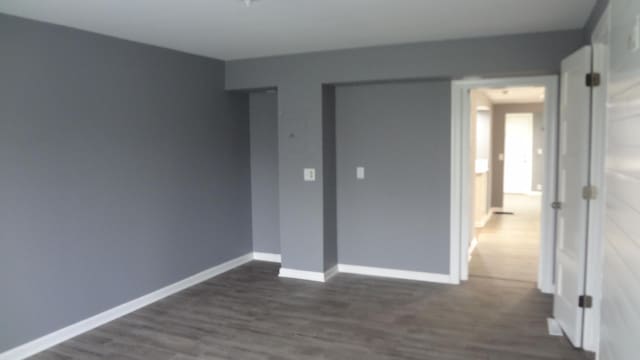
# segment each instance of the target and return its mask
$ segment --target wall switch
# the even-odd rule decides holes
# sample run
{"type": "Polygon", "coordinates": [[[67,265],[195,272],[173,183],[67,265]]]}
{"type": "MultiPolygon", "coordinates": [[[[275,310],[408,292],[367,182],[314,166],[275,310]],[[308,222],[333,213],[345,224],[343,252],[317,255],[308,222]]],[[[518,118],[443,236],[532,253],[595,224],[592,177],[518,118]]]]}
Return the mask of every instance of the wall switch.
{"type": "Polygon", "coordinates": [[[500,153],[498,159],[499,157],[499,161],[504,161],[504,154],[500,153]]]}
{"type": "Polygon", "coordinates": [[[364,167],[357,167],[356,170],[356,175],[357,179],[361,179],[360,180],[365,178],[365,171],[364,167]]]}
{"type": "Polygon", "coordinates": [[[316,177],[315,168],[305,168],[304,171],[304,181],[308,182],[312,182],[316,180],[316,177]]]}
{"type": "Polygon", "coordinates": [[[537,184],[536,188],[538,191],[542,191],[543,187],[542,188],[542,184],[537,184]]]}
{"type": "Polygon", "coordinates": [[[538,148],[537,150],[537,154],[540,155],[544,154],[543,153],[543,149],[542,148],[538,148]]]}

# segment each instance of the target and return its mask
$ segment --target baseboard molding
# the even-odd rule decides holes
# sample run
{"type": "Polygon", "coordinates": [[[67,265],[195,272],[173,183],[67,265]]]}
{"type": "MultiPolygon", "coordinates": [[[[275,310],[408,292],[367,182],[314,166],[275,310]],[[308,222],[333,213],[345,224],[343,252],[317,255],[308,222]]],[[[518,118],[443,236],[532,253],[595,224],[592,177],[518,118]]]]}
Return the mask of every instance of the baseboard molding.
{"type": "Polygon", "coordinates": [[[343,264],[339,264],[323,272],[318,272],[299,270],[288,268],[280,268],[279,273],[279,277],[320,282],[325,282],[339,273],[346,273],[371,276],[409,280],[438,283],[451,284],[456,284],[452,280],[449,274],[441,274],[422,272],[402,270],[374,267],[363,266],[343,264]]]}
{"type": "MultiPolygon", "coordinates": [[[[338,264],[323,273],[319,272],[305,271],[288,268],[280,268],[279,277],[321,282],[325,282],[340,272],[347,273],[391,278],[451,284],[456,282],[452,282],[448,274],[439,274],[391,269],[384,268],[360,266],[343,264],[338,264]]],[[[253,260],[281,263],[281,255],[273,253],[253,252],[253,260]]],[[[470,249],[470,257],[472,251],[470,249]]]]}
{"type": "Polygon", "coordinates": [[[490,220],[494,213],[494,208],[491,208],[488,213],[483,216],[483,218],[478,221],[475,222],[475,227],[478,228],[482,228],[486,226],[486,225],[490,220]]]}
{"type": "Polygon", "coordinates": [[[321,282],[325,282],[332,277],[338,273],[338,264],[324,272],[319,272],[299,270],[287,268],[280,268],[279,273],[279,277],[295,279],[312,281],[321,282]]]}
{"type": "Polygon", "coordinates": [[[268,262],[281,263],[281,256],[280,254],[272,253],[258,252],[254,252],[253,255],[253,259],[255,260],[268,262]]]}
{"type": "Polygon", "coordinates": [[[547,318],[548,331],[549,335],[554,336],[562,336],[564,335],[561,327],[557,320],[553,318],[547,318]]]}
{"type": "Polygon", "coordinates": [[[353,274],[375,276],[389,278],[420,281],[449,284],[454,284],[449,274],[442,274],[422,272],[373,267],[342,264],[338,264],[338,271],[342,273],[349,273],[353,274]]]}
{"type": "Polygon", "coordinates": [[[472,258],[474,250],[475,250],[479,242],[477,237],[474,237],[471,242],[468,253],[469,253],[468,258],[468,262],[470,262],[472,258]]]}
{"type": "Polygon", "coordinates": [[[143,296],[123,304],[76,323],[24,344],[0,354],[0,360],[14,360],[23,359],[36,354],[65,341],[130,313],[155,302],[192,286],[207,280],[253,260],[255,254],[249,253],[208,269],[143,296]]]}
{"type": "MultiPolygon", "coordinates": [[[[0,354],[0,360],[17,360],[27,358],[65,341],[98,327],[176,293],[254,260],[277,262],[281,261],[280,255],[267,253],[253,252],[228,261],[145,295],[41,337],[0,354]]],[[[290,278],[320,282],[324,282],[341,272],[355,274],[390,278],[450,284],[454,283],[449,275],[363,266],[339,264],[323,272],[304,271],[286,268],[280,268],[279,277],[290,278]]]]}
{"type": "Polygon", "coordinates": [[[325,277],[325,281],[329,279],[339,273],[338,265],[336,265],[331,268],[325,271],[324,275],[325,277]]]}

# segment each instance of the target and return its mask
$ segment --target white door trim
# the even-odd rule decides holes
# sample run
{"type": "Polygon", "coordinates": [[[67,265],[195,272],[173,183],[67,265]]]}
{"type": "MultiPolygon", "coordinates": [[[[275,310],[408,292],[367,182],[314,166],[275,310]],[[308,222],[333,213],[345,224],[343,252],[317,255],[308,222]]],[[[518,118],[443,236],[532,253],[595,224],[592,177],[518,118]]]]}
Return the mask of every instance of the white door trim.
{"type": "Polygon", "coordinates": [[[509,78],[458,80],[452,82],[451,158],[451,236],[450,255],[452,280],[468,280],[468,250],[473,224],[470,207],[471,201],[471,190],[470,147],[470,91],[474,88],[520,86],[545,86],[545,131],[544,147],[545,175],[543,187],[541,228],[540,259],[538,274],[538,288],[544,293],[554,293],[554,258],[555,212],[549,207],[555,198],[556,181],[557,149],[558,84],[559,80],[557,75],[509,78]]]}

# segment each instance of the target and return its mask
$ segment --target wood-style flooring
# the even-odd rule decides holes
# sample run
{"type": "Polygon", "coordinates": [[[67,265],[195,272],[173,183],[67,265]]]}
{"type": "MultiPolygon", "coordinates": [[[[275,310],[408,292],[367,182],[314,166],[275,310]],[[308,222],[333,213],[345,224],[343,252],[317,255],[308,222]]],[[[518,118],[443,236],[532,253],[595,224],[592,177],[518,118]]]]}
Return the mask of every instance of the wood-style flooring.
{"type": "Polygon", "coordinates": [[[537,282],[540,238],[540,196],[505,194],[503,211],[513,212],[513,215],[494,215],[484,228],[478,229],[476,235],[478,243],[473,253],[469,268],[469,276],[525,281],[533,283],[537,282]]]}
{"type": "Polygon", "coordinates": [[[298,280],[277,278],[278,264],[252,262],[174,295],[34,356],[33,359],[142,359],[165,360],[222,359],[260,360],[291,359],[381,360],[386,359],[444,360],[473,359],[483,360],[586,359],[584,353],[573,349],[563,338],[547,336],[546,318],[551,312],[551,298],[538,292],[531,283],[475,277],[459,286],[386,279],[344,274],[337,275],[324,284],[298,280]]]}

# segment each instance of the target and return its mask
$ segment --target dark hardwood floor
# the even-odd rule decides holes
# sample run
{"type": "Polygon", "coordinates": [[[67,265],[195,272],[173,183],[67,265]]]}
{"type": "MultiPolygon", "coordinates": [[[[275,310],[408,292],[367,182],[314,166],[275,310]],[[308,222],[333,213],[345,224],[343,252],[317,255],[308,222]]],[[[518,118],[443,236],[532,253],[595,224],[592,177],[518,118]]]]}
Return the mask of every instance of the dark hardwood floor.
{"type": "Polygon", "coordinates": [[[261,262],[252,262],[165,299],[41,353],[31,359],[148,359],[159,360],[234,359],[250,360],[259,359],[350,359],[367,360],[390,359],[481,359],[485,360],[586,359],[585,354],[575,350],[562,338],[547,336],[546,318],[551,312],[551,297],[540,293],[529,282],[474,278],[460,286],[435,284],[339,274],[324,284],[277,278],[278,265],[261,262]]]}

